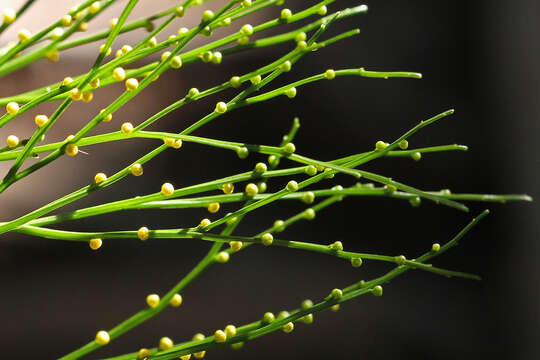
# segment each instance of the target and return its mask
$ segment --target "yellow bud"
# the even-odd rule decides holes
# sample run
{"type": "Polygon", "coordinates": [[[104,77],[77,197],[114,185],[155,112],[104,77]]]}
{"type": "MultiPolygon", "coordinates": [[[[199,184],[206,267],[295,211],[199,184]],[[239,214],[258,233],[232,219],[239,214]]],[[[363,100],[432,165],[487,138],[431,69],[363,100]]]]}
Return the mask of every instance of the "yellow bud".
{"type": "Polygon", "coordinates": [[[208,211],[211,213],[215,213],[219,211],[220,207],[220,206],[219,202],[213,202],[208,205],[208,211]]]}
{"type": "Polygon", "coordinates": [[[64,27],[70,26],[72,22],[72,17],[69,15],[65,15],[61,18],[61,22],[64,27]]]}
{"type": "Polygon", "coordinates": [[[31,37],[32,36],[29,30],[25,29],[23,29],[18,32],[18,37],[20,42],[23,43],[29,40],[31,37]]]}
{"type": "Polygon", "coordinates": [[[57,62],[59,59],[59,51],[55,49],[50,51],[45,54],[46,58],[51,62],[57,62]]]}
{"type": "Polygon", "coordinates": [[[140,240],[144,241],[148,240],[149,236],[149,229],[146,227],[142,227],[138,229],[137,235],[140,240]]]}
{"type": "Polygon", "coordinates": [[[96,184],[97,184],[101,183],[107,179],[107,177],[105,173],[101,173],[101,172],[96,174],[94,179],[95,183],[96,184]]]}
{"type": "Polygon", "coordinates": [[[137,163],[130,167],[130,172],[135,176],[139,176],[143,175],[143,168],[141,164],[137,163]]]}
{"type": "Polygon", "coordinates": [[[125,134],[129,134],[133,132],[133,126],[130,122],[126,122],[121,125],[121,132],[125,134]]]}
{"type": "Polygon", "coordinates": [[[236,335],[237,331],[236,327],[233,325],[227,325],[225,329],[225,333],[227,337],[234,337],[236,335]]]}
{"type": "Polygon", "coordinates": [[[6,106],[6,110],[8,113],[13,115],[18,113],[19,109],[20,109],[18,103],[14,102],[9,102],[6,106]]]}
{"type": "Polygon", "coordinates": [[[6,25],[11,23],[16,19],[17,15],[15,11],[13,9],[9,8],[5,8],[2,12],[3,18],[3,23],[6,24],[6,25]]]}
{"type": "Polygon", "coordinates": [[[151,354],[149,349],[145,348],[141,348],[138,353],[138,359],[143,359],[150,356],[151,354]]]}
{"type": "Polygon", "coordinates": [[[39,127],[41,128],[42,127],[47,123],[49,119],[48,118],[46,115],[39,115],[35,116],[35,124],[39,127]]]}
{"type": "Polygon", "coordinates": [[[174,344],[173,345],[173,341],[170,338],[166,337],[162,337],[160,340],[159,345],[159,349],[162,350],[168,350],[172,348],[174,344]]]}
{"type": "Polygon", "coordinates": [[[77,88],[73,88],[70,92],[70,96],[73,100],[78,101],[82,99],[82,92],[77,88]]]}
{"type": "Polygon", "coordinates": [[[89,241],[89,247],[93,250],[98,250],[102,245],[102,239],[98,238],[94,238],[89,241]]]}
{"type": "Polygon", "coordinates": [[[101,330],[96,335],[95,340],[98,344],[103,345],[105,345],[109,343],[110,341],[110,337],[107,331],[101,330]]]}
{"type": "Polygon", "coordinates": [[[220,330],[216,330],[214,334],[214,338],[217,343],[222,343],[226,341],[227,340],[227,336],[224,331],[220,330]]]}
{"type": "Polygon", "coordinates": [[[205,227],[211,224],[211,221],[209,219],[205,218],[206,219],[202,219],[199,225],[201,227],[205,227]]]}
{"type": "Polygon", "coordinates": [[[88,30],[88,23],[83,21],[79,23],[78,28],[79,31],[83,32],[88,30]]]}
{"type": "Polygon", "coordinates": [[[243,243],[240,241],[231,241],[229,244],[232,250],[235,252],[239,251],[243,247],[243,243]]]}
{"type": "Polygon", "coordinates": [[[139,84],[138,80],[135,78],[131,78],[127,80],[126,79],[125,85],[127,90],[130,91],[134,90],[138,88],[139,84]]]}
{"type": "Polygon", "coordinates": [[[113,78],[118,81],[120,81],[124,80],[126,76],[125,71],[122,67],[118,67],[113,70],[113,78]]]}
{"type": "Polygon", "coordinates": [[[170,305],[174,307],[178,307],[182,304],[183,300],[182,296],[179,294],[174,294],[169,303],[170,305]]]}
{"type": "Polygon", "coordinates": [[[89,8],[90,13],[93,14],[97,13],[100,9],[100,3],[101,2],[97,1],[93,3],[92,3],[89,8]]]}
{"type": "Polygon", "coordinates": [[[83,91],[82,94],[82,100],[87,103],[92,101],[93,97],[93,93],[90,91],[83,91]]]}
{"type": "Polygon", "coordinates": [[[62,82],[62,86],[65,86],[73,82],[73,79],[70,77],[65,77],[62,82]]]}
{"type": "Polygon", "coordinates": [[[78,146],[74,144],[68,144],[65,149],[65,153],[69,156],[73,156],[77,155],[78,151],[78,146]]]}
{"type": "Polygon", "coordinates": [[[169,196],[173,194],[174,192],[174,188],[172,184],[168,183],[164,183],[161,188],[161,193],[166,196],[169,196]]]}
{"type": "Polygon", "coordinates": [[[234,184],[232,183],[229,183],[222,185],[222,191],[226,194],[230,194],[234,192],[234,184]]]}
{"type": "Polygon", "coordinates": [[[9,148],[13,148],[17,146],[18,146],[20,141],[18,137],[14,135],[9,135],[6,140],[7,145],[9,148]]]}
{"type": "Polygon", "coordinates": [[[147,296],[146,301],[149,307],[154,308],[158,306],[160,302],[160,298],[159,295],[155,294],[151,294],[147,296]]]}

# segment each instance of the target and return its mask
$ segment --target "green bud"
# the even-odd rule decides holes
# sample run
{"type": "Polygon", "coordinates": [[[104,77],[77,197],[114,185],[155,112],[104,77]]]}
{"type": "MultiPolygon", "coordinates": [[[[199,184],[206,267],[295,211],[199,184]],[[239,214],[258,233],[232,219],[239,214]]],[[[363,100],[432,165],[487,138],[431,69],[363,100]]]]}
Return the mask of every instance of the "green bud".
{"type": "Polygon", "coordinates": [[[411,156],[414,161],[418,161],[420,160],[422,156],[420,152],[414,152],[411,156]]]}
{"type": "Polygon", "coordinates": [[[188,98],[192,98],[198,95],[199,94],[199,90],[196,88],[191,88],[188,93],[187,96],[188,98]]]}
{"type": "Polygon", "coordinates": [[[448,196],[451,195],[451,190],[449,189],[442,189],[440,192],[440,194],[444,196],[448,196]]]}
{"type": "Polygon", "coordinates": [[[251,78],[250,77],[250,82],[254,85],[258,85],[262,80],[261,75],[257,75],[255,76],[251,78]]]}
{"type": "Polygon", "coordinates": [[[313,314],[307,314],[298,320],[306,324],[312,324],[314,319],[313,314]]]}
{"type": "Polygon", "coordinates": [[[329,245],[328,244],[329,249],[333,250],[334,251],[343,251],[343,246],[341,242],[339,241],[337,241],[333,243],[329,245]]]}
{"type": "Polygon", "coordinates": [[[404,139],[405,140],[400,141],[398,145],[399,145],[400,149],[405,150],[408,148],[408,141],[404,139]]]}
{"type": "Polygon", "coordinates": [[[212,28],[211,30],[210,26],[205,26],[202,30],[201,32],[203,35],[208,37],[212,35],[212,28]]]}
{"type": "Polygon", "coordinates": [[[305,219],[309,220],[313,220],[315,218],[316,214],[314,209],[310,208],[304,210],[303,215],[305,219]]]}
{"type": "Polygon", "coordinates": [[[292,87],[290,88],[285,90],[284,93],[288,98],[292,98],[296,97],[297,91],[298,90],[294,87],[292,87]]]}
{"type": "Polygon", "coordinates": [[[276,220],[273,227],[274,227],[276,232],[281,232],[285,230],[284,221],[282,220],[276,220]]]}
{"type": "Polygon", "coordinates": [[[255,168],[255,172],[259,174],[261,174],[267,171],[267,167],[265,163],[260,162],[256,164],[255,168]]]}
{"type": "Polygon", "coordinates": [[[301,41],[297,43],[297,45],[298,49],[303,50],[305,50],[308,46],[306,42],[305,41],[301,41]]]}
{"type": "Polygon", "coordinates": [[[263,245],[266,246],[270,246],[273,242],[273,235],[270,233],[266,233],[262,235],[261,240],[263,245]]]}
{"type": "Polygon", "coordinates": [[[231,78],[229,82],[230,84],[233,88],[239,88],[242,84],[241,80],[239,76],[234,76],[232,77],[231,78]]]}
{"type": "Polygon", "coordinates": [[[379,285],[375,286],[372,290],[372,294],[375,296],[382,296],[383,294],[383,288],[379,285]]]}
{"type": "Polygon", "coordinates": [[[313,305],[313,304],[312,300],[308,299],[304,299],[306,300],[302,301],[301,306],[302,309],[306,309],[312,307],[313,305]]]}
{"type": "Polygon", "coordinates": [[[245,147],[241,147],[236,150],[236,152],[237,154],[240,159],[244,159],[248,157],[249,153],[249,150],[245,147]]]}
{"type": "Polygon", "coordinates": [[[288,311],[282,310],[284,311],[279,312],[277,318],[279,320],[286,318],[290,316],[290,313],[288,311]]]}
{"type": "Polygon", "coordinates": [[[421,205],[421,198],[417,196],[410,199],[409,198],[409,202],[413,207],[417,207],[421,205]]]}
{"type": "Polygon", "coordinates": [[[309,204],[313,203],[315,199],[315,195],[313,192],[309,191],[309,192],[304,193],[302,197],[302,201],[307,204],[309,204]]]}
{"type": "Polygon", "coordinates": [[[284,324],[282,328],[282,329],[285,333],[289,333],[293,331],[294,329],[294,324],[293,322],[289,322],[285,324],[284,324]]]}
{"type": "Polygon", "coordinates": [[[247,36],[252,35],[254,31],[253,32],[253,28],[250,24],[247,24],[243,25],[240,31],[243,35],[247,36]]]}
{"type": "Polygon", "coordinates": [[[334,70],[333,69],[330,69],[326,70],[325,74],[325,78],[329,80],[330,80],[334,79],[336,75],[334,70]]]}
{"type": "Polygon", "coordinates": [[[178,6],[175,10],[175,15],[178,17],[183,17],[185,14],[185,8],[184,10],[183,6],[178,6]]]}
{"type": "Polygon", "coordinates": [[[393,259],[395,259],[396,264],[400,265],[404,265],[406,262],[406,257],[403,255],[399,255],[401,256],[397,256],[393,259]]]}
{"type": "Polygon", "coordinates": [[[440,244],[436,243],[435,242],[432,246],[432,251],[437,252],[439,251],[441,247],[440,244]]]}
{"type": "Polygon", "coordinates": [[[385,149],[389,144],[385,142],[381,141],[377,141],[375,145],[375,147],[376,151],[380,151],[385,149]]]}
{"type": "Polygon", "coordinates": [[[302,32],[298,33],[295,37],[295,41],[298,42],[305,41],[307,38],[307,34],[305,32],[302,32]]]}
{"type": "Polygon", "coordinates": [[[279,164],[279,158],[274,155],[270,155],[268,158],[268,162],[271,167],[274,168],[278,166],[279,164]]]}
{"type": "Polygon", "coordinates": [[[351,265],[354,267],[359,267],[361,266],[363,262],[361,258],[359,257],[355,257],[357,258],[351,258],[351,265]]]}
{"type": "Polygon", "coordinates": [[[271,312],[266,312],[263,316],[263,322],[268,323],[270,323],[274,321],[275,319],[275,317],[273,313],[271,312]]]}
{"type": "Polygon", "coordinates": [[[310,176],[313,176],[317,174],[317,168],[313,165],[308,165],[304,170],[305,173],[310,176]]]}
{"type": "Polygon", "coordinates": [[[215,261],[219,262],[220,263],[224,263],[228,262],[230,257],[229,253],[225,252],[226,251],[222,251],[215,255],[215,261]]]}
{"type": "Polygon", "coordinates": [[[297,182],[293,180],[292,180],[288,182],[286,186],[287,191],[292,192],[293,192],[297,191],[299,187],[297,182]]]}
{"type": "Polygon", "coordinates": [[[284,153],[288,154],[288,155],[292,154],[296,151],[296,147],[295,147],[294,143],[290,142],[286,144],[285,145],[283,148],[284,153]]]}
{"type": "Polygon", "coordinates": [[[212,61],[213,55],[214,54],[210,51],[204,51],[200,56],[203,62],[207,63],[211,61],[212,61]]]}
{"type": "Polygon", "coordinates": [[[205,335],[202,334],[202,333],[198,333],[194,335],[192,339],[194,341],[201,341],[205,339],[205,335]]]}
{"type": "Polygon", "coordinates": [[[332,298],[336,299],[340,299],[343,295],[343,293],[341,289],[338,289],[336,288],[332,290],[331,294],[332,298]]]}
{"type": "Polygon", "coordinates": [[[286,20],[292,17],[292,11],[289,9],[286,8],[281,11],[281,15],[280,16],[282,20],[286,20]]]}
{"type": "Polygon", "coordinates": [[[284,72],[287,72],[291,70],[292,66],[291,62],[288,60],[285,61],[285,62],[280,65],[280,70],[284,72]]]}
{"type": "Polygon", "coordinates": [[[256,184],[258,188],[258,193],[262,193],[266,192],[267,188],[267,183],[263,181],[261,181],[256,184]]]}
{"type": "Polygon", "coordinates": [[[210,20],[214,17],[214,13],[210,10],[206,10],[203,12],[202,19],[205,23],[206,22],[210,20]]]}

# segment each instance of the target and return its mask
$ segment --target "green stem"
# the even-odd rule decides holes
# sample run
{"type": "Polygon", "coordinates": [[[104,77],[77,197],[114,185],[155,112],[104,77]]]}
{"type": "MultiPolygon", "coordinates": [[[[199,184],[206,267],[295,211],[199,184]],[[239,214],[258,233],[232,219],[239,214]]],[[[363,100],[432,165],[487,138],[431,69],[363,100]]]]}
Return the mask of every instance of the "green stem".
{"type": "MultiPolygon", "coordinates": [[[[366,282],[362,281],[345,288],[341,298],[328,297],[311,307],[303,309],[302,308],[291,310],[290,315],[281,319],[277,319],[269,324],[259,320],[249,324],[239,327],[237,335],[229,339],[224,343],[216,343],[212,336],[208,337],[201,341],[188,341],[175,346],[171,350],[159,351],[156,349],[151,349],[151,356],[147,359],[152,360],[165,360],[178,358],[180,356],[207,350],[221,346],[225,346],[239,342],[252,340],[264,335],[280,330],[287,322],[294,322],[309,314],[314,314],[330,308],[332,305],[340,304],[366,294],[373,293],[375,287],[389,283],[390,281],[408,271],[419,267],[406,264],[398,266],[384,275],[366,282]]],[[[424,261],[444,253],[448,249],[453,246],[483,218],[488,214],[487,210],[472,221],[455,237],[449,242],[442,246],[439,252],[431,251],[417,258],[417,262],[424,261]]],[[[106,359],[107,360],[119,360],[136,359],[138,353],[131,353],[106,359]]],[[[457,275],[462,273],[441,269],[441,270],[457,275]]]]}

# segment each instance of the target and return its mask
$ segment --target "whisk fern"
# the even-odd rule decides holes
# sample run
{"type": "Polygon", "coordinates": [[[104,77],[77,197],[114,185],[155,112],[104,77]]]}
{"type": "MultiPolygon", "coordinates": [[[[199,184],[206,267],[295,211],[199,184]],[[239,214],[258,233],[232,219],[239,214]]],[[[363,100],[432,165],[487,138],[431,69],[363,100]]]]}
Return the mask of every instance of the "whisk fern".
{"type": "MultiPolygon", "coordinates": [[[[455,246],[489,211],[482,212],[449,241],[431,244],[425,254],[409,259],[403,255],[390,255],[347,251],[347,241],[319,244],[302,239],[289,239],[281,232],[301,221],[314,221],[324,216],[324,210],[345,198],[382,197],[408,201],[415,208],[425,201],[467,212],[465,201],[493,202],[530,201],[530,196],[517,194],[497,195],[423,190],[389,176],[365,170],[363,165],[382,158],[394,158],[398,161],[420,160],[424,156],[435,156],[441,152],[468,151],[466,145],[448,144],[411,148],[413,134],[454,114],[453,109],[447,110],[418,123],[393,140],[382,139],[372,144],[364,144],[361,152],[331,160],[311,158],[293,143],[301,123],[296,117],[289,131],[278,145],[256,144],[191,135],[224,115],[284,96],[294,101],[306,86],[324,86],[325,81],[338,81],[343,77],[386,79],[394,78],[421,79],[421,73],[409,71],[376,71],[362,67],[343,69],[324,67],[316,74],[268,90],[283,73],[295,73],[298,61],[358,35],[359,29],[352,29],[327,38],[325,31],[341,19],[366,14],[366,4],[331,12],[339,0],[306,1],[303,9],[295,12],[283,6],[284,0],[234,0],[215,10],[210,0],[188,0],[140,20],[128,21],[139,0],[90,0],[71,9],[49,26],[35,33],[22,29],[17,40],[0,49],[0,77],[43,59],[56,62],[70,49],[93,42],[102,41],[93,66],[83,75],[66,74],[65,79],[19,94],[3,94],[0,103],[7,110],[0,118],[0,129],[29,111],[36,125],[32,133],[5,135],[6,145],[0,149],[0,159],[11,166],[0,182],[0,193],[8,191],[10,186],[42,169],[65,155],[76,157],[86,147],[135,139],[155,143],[155,149],[138,158],[123,153],[127,163],[109,175],[100,170],[90,175],[87,185],[23,215],[0,223],[0,234],[14,232],[48,239],[82,242],[81,251],[106,251],[107,241],[147,241],[152,246],[161,246],[156,239],[165,238],[211,242],[210,250],[190,272],[165,294],[150,293],[146,299],[147,306],[115,326],[92,335],[90,329],[87,344],[65,355],[60,359],[76,359],[89,354],[162,312],[165,308],[182,306],[182,291],[213,264],[224,264],[251,246],[280,247],[324,254],[349,263],[352,271],[373,261],[387,262],[395,268],[372,280],[360,280],[344,288],[327,289],[317,301],[305,300],[300,307],[281,312],[276,316],[267,311],[262,317],[253,313],[254,322],[242,325],[217,324],[212,336],[197,335],[176,345],[170,337],[164,337],[153,347],[142,347],[108,359],[176,359],[202,358],[212,348],[229,345],[238,350],[246,342],[276,331],[294,332],[300,323],[311,324],[317,312],[339,309],[340,304],[363,295],[383,296],[383,285],[410,270],[419,270],[443,276],[479,280],[477,275],[436,267],[430,261],[455,246]],[[169,148],[181,151],[184,142],[232,151],[242,160],[255,153],[269,156],[267,162],[247,163],[244,172],[183,187],[175,186],[174,181],[162,183],[161,188],[148,188],[146,194],[50,215],[56,210],[132,176],[144,176],[147,163],[169,148]],[[90,135],[91,131],[100,131],[100,123],[113,121],[115,112],[127,105],[165,72],[180,72],[196,62],[217,66],[229,55],[285,43],[293,43],[291,50],[251,69],[243,69],[206,89],[193,87],[171,104],[139,123],[125,122],[114,131],[90,135]],[[135,224],[129,229],[85,232],[54,229],[53,225],[115,212],[204,207],[210,214],[195,224],[183,224],[179,228],[154,229],[144,224],[135,224]],[[88,113],[85,125],[62,141],[45,143],[45,136],[71,106],[76,101],[92,102],[94,92],[122,82],[123,92],[95,115],[88,113]],[[298,200],[306,205],[303,210],[266,228],[255,234],[234,234],[245,216],[270,204],[298,200]],[[183,106],[218,93],[218,102],[206,104],[206,115],[178,132],[147,130],[168,114],[179,112],[183,106]],[[86,30],[89,23],[111,5],[125,2],[120,14],[110,22],[111,28],[72,40],[72,35],[86,30]],[[170,30],[173,20],[183,17],[203,5],[200,23],[191,29],[182,27],[160,43],[155,37],[170,30]],[[119,34],[146,28],[149,33],[136,44],[119,46],[116,41],[119,34]],[[274,18],[259,24],[245,24],[242,18],[259,11],[274,18]],[[354,185],[345,187],[331,182],[335,174],[345,174],[357,181],[354,185]],[[51,114],[35,113],[34,107],[47,102],[60,103],[51,114]],[[185,51],[195,37],[208,36],[208,43],[185,51]],[[226,27],[233,29],[226,35],[214,40],[213,31],[226,27]],[[131,64],[156,54],[160,59],[141,66],[131,64]],[[224,215],[219,215],[222,204],[231,204],[236,210],[224,215]],[[265,37],[264,32],[275,27],[281,34],[265,37]],[[293,167],[280,166],[281,158],[297,164],[293,167]],[[271,183],[276,178],[286,184],[278,189],[271,183]],[[225,98],[232,91],[237,93],[231,98],[225,98]],[[324,180],[324,187],[313,187],[324,180]]],[[[18,10],[4,9],[0,34],[26,12],[34,1],[29,0],[18,10]]]]}

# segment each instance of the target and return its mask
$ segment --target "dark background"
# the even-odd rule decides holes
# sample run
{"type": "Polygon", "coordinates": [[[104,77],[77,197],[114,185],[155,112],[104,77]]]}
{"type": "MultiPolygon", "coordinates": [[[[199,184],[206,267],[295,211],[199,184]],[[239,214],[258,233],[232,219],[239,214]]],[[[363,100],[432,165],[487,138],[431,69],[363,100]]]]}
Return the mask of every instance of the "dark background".
{"type": "MultiPolygon", "coordinates": [[[[420,121],[453,107],[457,114],[423,130],[409,140],[412,147],[458,143],[470,146],[470,151],[427,155],[419,163],[408,159],[383,159],[364,167],[425,190],[449,188],[454,192],[501,193],[525,193],[538,198],[538,89],[540,52],[538,42],[540,5],[535,1],[417,1],[369,1],[370,13],[342,21],[330,29],[327,36],[359,26],[361,35],[305,57],[277,85],[332,68],[361,67],[373,70],[407,70],[423,72],[423,80],[343,78],[301,87],[294,101],[281,97],[261,105],[231,112],[201,130],[196,135],[253,143],[277,144],[296,115],[303,123],[295,142],[299,153],[326,160],[371,149],[376,140],[392,140],[420,121]]],[[[298,324],[293,334],[276,333],[249,343],[240,352],[223,349],[208,351],[208,358],[267,359],[331,358],[420,359],[536,358],[540,324],[538,274],[538,203],[470,204],[470,214],[426,202],[414,210],[407,202],[383,198],[350,198],[318,214],[316,221],[299,223],[284,232],[282,238],[325,243],[341,240],[346,249],[413,257],[428,250],[433,242],[446,242],[477,213],[488,207],[493,213],[464,239],[459,246],[434,261],[437,266],[481,274],[482,282],[443,278],[414,270],[386,285],[383,298],[364,296],[343,305],[341,311],[317,314],[313,325],[298,324]]],[[[152,291],[163,294],[186,274],[205,253],[211,244],[192,240],[106,241],[99,252],[91,252],[85,244],[38,239],[16,234],[3,234],[0,242],[1,326],[0,346],[4,359],[54,359],[93,339],[97,330],[110,328],[145,306],[145,296],[152,291]]],[[[295,308],[304,298],[321,299],[334,287],[344,287],[359,280],[372,278],[390,269],[389,264],[368,262],[358,270],[332,257],[276,247],[253,247],[233,257],[227,265],[216,264],[182,292],[184,303],[179,309],[169,309],[89,357],[104,357],[154,346],[163,335],[182,342],[197,332],[209,334],[229,323],[241,324],[259,319],[264,312],[295,308]]],[[[10,220],[88,183],[97,171],[114,172],[155,146],[153,142],[137,140],[86,148],[89,154],[60,160],[2,193],[2,219],[10,220]]],[[[187,143],[180,151],[168,150],[146,166],[144,177],[128,178],[62,211],[155,191],[167,180],[180,187],[244,171],[263,158],[254,154],[242,161],[233,153],[187,143]]],[[[120,111],[100,131],[113,131],[125,120],[138,123],[178,98],[193,86],[203,89],[273,60],[292,47],[288,45],[227,57],[219,67],[200,64],[169,73],[120,111]]],[[[66,224],[61,228],[87,231],[192,226],[208,213],[203,209],[116,213],[66,224]]],[[[0,85],[1,97],[13,94],[86,70],[94,54],[67,56],[59,65],[39,62],[4,79],[0,85]]],[[[47,139],[58,140],[75,131],[120,92],[120,86],[96,92],[93,104],[75,103],[47,139]]],[[[305,208],[301,202],[283,202],[250,214],[236,233],[249,236],[305,208]]],[[[154,129],[180,130],[210,111],[216,102],[234,96],[234,91],[188,106],[162,120],[154,129]]],[[[23,136],[32,132],[32,116],[28,114],[12,130],[23,136]]],[[[352,185],[355,180],[342,175],[319,186],[352,185]]],[[[329,10],[360,4],[339,0],[329,10]]],[[[286,5],[296,11],[306,2],[288,0],[286,5]]],[[[268,184],[273,191],[283,185],[277,181],[268,184]]],[[[278,13],[276,9],[267,10],[266,19],[278,13]]],[[[11,130],[1,129],[4,138],[11,130]]],[[[221,214],[234,208],[226,205],[221,214]]]]}

